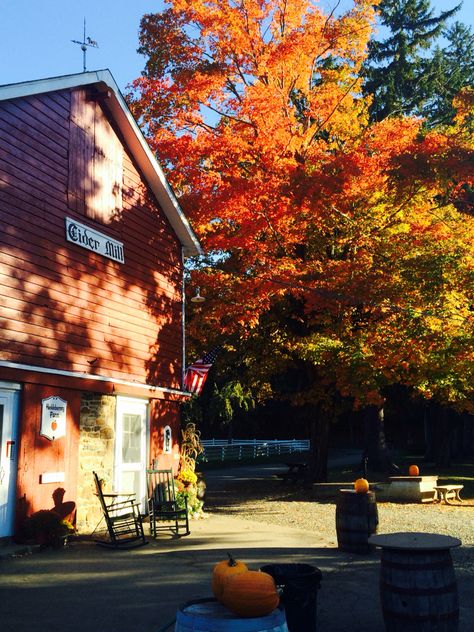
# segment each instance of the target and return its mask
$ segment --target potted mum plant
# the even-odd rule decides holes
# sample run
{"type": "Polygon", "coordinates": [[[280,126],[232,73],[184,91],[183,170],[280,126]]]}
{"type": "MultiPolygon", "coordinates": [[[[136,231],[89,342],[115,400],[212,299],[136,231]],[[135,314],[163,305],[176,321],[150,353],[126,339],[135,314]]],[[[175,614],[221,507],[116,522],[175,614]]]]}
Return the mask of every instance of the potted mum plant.
{"type": "Polygon", "coordinates": [[[51,546],[55,548],[59,548],[66,545],[68,537],[75,532],[75,528],[71,522],[62,518],[58,514],[51,510],[39,510],[28,517],[24,522],[20,530],[20,536],[21,540],[45,546],[51,546]]]}
{"type": "Polygon", "coordinates": [[[203,506],[203,500],[205,487],[204,478],[195,472],[196,462],[197,456],[203,452],[203,448],[200,438],[200,433],[196,428],[195,423],[188,423],[182,433],[181,451],[180,460],[180,469],[176,481],[177,492],[176,495],[178,503],[183,507],[185,506],[185,498],[187,499],[188,515],[193,518],[197,518],[204,517],[203,506]]]}

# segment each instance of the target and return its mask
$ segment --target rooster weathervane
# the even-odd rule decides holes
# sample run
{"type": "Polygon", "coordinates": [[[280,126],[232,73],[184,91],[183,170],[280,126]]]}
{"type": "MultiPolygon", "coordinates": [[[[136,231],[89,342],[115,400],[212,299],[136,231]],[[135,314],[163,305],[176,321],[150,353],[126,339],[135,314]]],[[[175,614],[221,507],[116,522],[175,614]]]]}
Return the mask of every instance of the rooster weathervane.
{"type": "Polygon", "coordinates": [[[98,48],[97,42],[93,40],[89,37],[86,37],[86,21],[84,17],[83,38],[83,42],[76,40],[70,40],[74,43],[80,45],[83,52],[83,72],[86,72],[86,54],[88,47],[98,48]]]}

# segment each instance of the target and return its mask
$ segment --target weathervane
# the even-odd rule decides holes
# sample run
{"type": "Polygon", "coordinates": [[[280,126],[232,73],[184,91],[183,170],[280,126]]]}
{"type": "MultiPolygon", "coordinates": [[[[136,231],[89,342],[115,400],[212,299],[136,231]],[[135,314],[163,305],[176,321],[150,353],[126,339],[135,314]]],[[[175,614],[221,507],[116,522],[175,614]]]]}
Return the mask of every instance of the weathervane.
{"type": "Polygon", "coordinates": [[[97,42],[93,40],[89,37],[86,38],[86,21],[84,17],[83,42],[76,40],[71,40],[72,42],[77,44],[81,46],[81,50],[83,51],[83,71],[86,72],[86,55],[87,47],[91,47],[98,48],[97,42]]]}

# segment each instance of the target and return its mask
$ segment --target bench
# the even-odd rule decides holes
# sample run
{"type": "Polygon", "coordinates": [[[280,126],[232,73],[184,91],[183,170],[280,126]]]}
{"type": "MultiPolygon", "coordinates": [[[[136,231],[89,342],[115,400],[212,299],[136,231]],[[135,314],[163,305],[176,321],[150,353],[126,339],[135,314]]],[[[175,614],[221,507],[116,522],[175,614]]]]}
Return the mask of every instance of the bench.
{"type": "Polygon", "coordinates": [[[442,486],[434,486],[437,493],[437,502],[442,503],[443,499],[446,504],[452,504],[450,500],[455,500],[461,502],[463,502],[460,496],[460,491],[463,489],[464,485],[446,485],[442,486]]]}
{"type": "Polygon", "coordinates": [[[293,462],[284,464],[288,467],[288,471],[277,475],[282,479],[282,482],[291,482],[295,483],[299,480],[303,481],[305,478],[305,474],[307,467],[307,463],[303,462],[293,462]]]}

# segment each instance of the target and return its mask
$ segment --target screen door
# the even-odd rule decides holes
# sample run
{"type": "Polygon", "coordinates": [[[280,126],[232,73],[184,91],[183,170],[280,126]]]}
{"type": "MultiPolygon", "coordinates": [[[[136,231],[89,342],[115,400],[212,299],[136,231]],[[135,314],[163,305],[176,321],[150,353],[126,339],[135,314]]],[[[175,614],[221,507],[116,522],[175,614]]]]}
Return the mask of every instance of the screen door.
{"type": "Polygon", "coordinates": [[[137,499],[144,503],[146,492],[146,480],[145,473],[147,461],[147,429],[148,401],[123,397],[117,397],[116,426],[115,467],[115,490],[126,493],[135,493],[137,499]]]}
{"type": "Polygon", "coordinates": [[[17,435],[18,421],[18,406],[19,388],[12,387],[4,388],[0,382],[0,507],[0,538],[11,536],[13,532],[15,505],[15,492],[18,458],[18,439],[17,435]]]}

